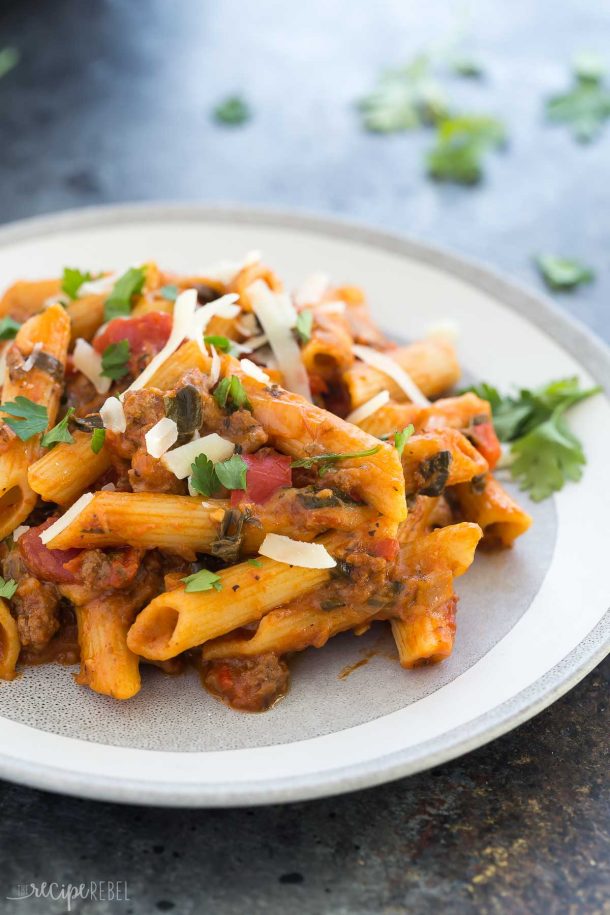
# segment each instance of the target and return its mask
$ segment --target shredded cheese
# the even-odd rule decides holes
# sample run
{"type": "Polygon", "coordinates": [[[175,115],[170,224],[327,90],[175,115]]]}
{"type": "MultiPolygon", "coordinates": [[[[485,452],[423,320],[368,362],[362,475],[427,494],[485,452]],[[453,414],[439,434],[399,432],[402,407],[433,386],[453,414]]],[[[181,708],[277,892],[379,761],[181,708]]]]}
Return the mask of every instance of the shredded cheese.
{"type": "Polygon", "coordinates": [[[267,337],[284,379],[284,387],[312,401],[308,376],[302,361],[299,347],[291,330],[296,324],[297,314],[287,295],[272,292],[264,281],[258,280],[247,289],[253,309],[267,337]]]}
{"type": "Polygon", "coordinates": [[[337,563],[322,544],[301,542],[285,536],[271,533],[267,534],[259,549],[260,555],[297,567],[318,569],[333,568],[337,563]]]}
{"type": "Polygon", "coordinates": [[[34,344],[34,345],[28,357],[24,360],[22,368],[25,372],[29,372],[34,368],[38,354],[40,353],[43,347],[42,342],[38,342],[34,344]]]}
{"type": "Polygon", "coordinates": [[[196,311],[187,334],[188,338],[199,341],[203,348],[203,337],[206,328],[212,318],[217,315],[221,317],[231,319],[237,316],[241,309],[234,303],[238,301],[239,296],[235,294],[227,294],[203,306],[196,311]]]}
{"type": "Polygon", "coordinates": [[[142,389],[153,376],[158,369],[175,351],[189,334],[197,308],[197,293],[195,289],[187,289],[177,297],[174,307],[172,330],[164,347],[156,354],[148,365],[129,387],[127,391],[142,389]]]}
{"type": "Polygon", "coordinates": [[[17,542],[23,534],[30,530],[30,525],[21,525],[16,528],[13,532],[12,536],[14,542],[17,542]]]}
{"type": "Polygon", "coordinates": [[[390,400],[390,394],[388,390],[383,390],[377,394],[368,401],[361,405],[349,414],[346,418],[349,423],[357,424],[372,415],[390,400]]]}
{"type": "Polygon", "coordinates": [[[66,529],[78,516],[93,499],[93,493],[84,493],[58,520],[40,534],[40,540],[45,545],[66,529]]]}
{"type": "Polygon", "coordinates": [[[184,479],[191,474],[191,466],[198,455],[204,454],[214,463],[226,460],[231,457],[235,450],[235,444],[214,433],[212,433],[165,453],[161,458],[161,463],[179,479],[184,479]]]}
{"type": "Polygon", "coordinates": [[[320,272],[312,274],[303,281],[294,294],[294,299],[295,305],[299,308],[318,303],[328,288],[331,279],[325,274],[320,272]]]}
{"type": "Polygon", "coordinates": [[[410,401],[420,406],[427,406],[430,402],[420,390],[405,370],[391,357],[372,348],[364,345],[354,344],[351,349],[357,357],[394,380],[398,386],[402,389],[410,401]]]}
{"type": "Polygon", "coordinates": [[[124,433],[126,430],[126,419],[122,403],[118,398],[110,397],[105,402],[100,409],[100,414],[105,429],[117,433],[124,433]]]}
{"type": "Polygon", "coordinates": [[[178,440],[178,428],[175,421],[167,417],[163,417],[149,430],[145,434],[145,441],[148,454],[157,459],[161,457],[178,440]]]}
{"type": "Polygon", "coordinates": [[[81,298],[92,295],[103,295],[111,292],[117,280],[118,276],[115,272],[92,280],[86,281],[81,284],[77,292],[77,297],[81,298]]]}
{"type": "Polygon", "coordinates": [[[265,384],[269,384],[271,380],[270,378],[262,369],[249,359],[245,358],[240,361],[240,365],[245,374],[258,381],[265,384]]]}
{"type": "Polygon", "coordinates": [[[223,260],[213,265],[206,267],[199,271],[200,275],[206,279],[215,280],[226,285],[232,282],[241,270],[256,263],[260,262],[262,254],[258,251],[250,251],[241,262],[236,262],[223,260]]]}
{"type": "Polygon", "coordinates": [[[346,309],[346,302],[338,300],[336,301],[332,301],[321,303],[316,306],[316,313],[322,312],[325,313],[344,313],[346,309]]]}
{"type": "Polygon", "coordinates": [[[218,382],[220,376],[221,366],[221,360],[216,348],[212,345],[210,345],[210,350],[212,355],[212,359],[209,377],[210,384],[213,386],[218,382]]]}
{"type": "Polygon", "coordinates": [[[111,385],[111,379],[106,377],[102,376],[102,357],[85,339],[78,338],[75,345],[73,353],[73,363],[76,368],[90,380],[98,393],[107,393],[111,385]]]}

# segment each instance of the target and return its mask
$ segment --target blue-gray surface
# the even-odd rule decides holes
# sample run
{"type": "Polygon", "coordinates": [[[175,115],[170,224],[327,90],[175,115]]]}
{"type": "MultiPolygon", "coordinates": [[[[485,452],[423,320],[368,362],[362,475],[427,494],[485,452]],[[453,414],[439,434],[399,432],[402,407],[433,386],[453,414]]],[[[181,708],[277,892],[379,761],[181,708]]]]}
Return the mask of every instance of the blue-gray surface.
{"type": "MultiPolygon", "coordinates": [[[[252,203],[336,213],[405,232],[484,260],[519,280],[539,286],[530,258],[541,250],[582,257],[596,268],[597,282],[558,301],[602,336],[609,339],[610,130],[591,146],[577,146],[563,128],[544,125],[541,99],[567,84],[569,59],[580,50],[609,51],[610,8],[594,0],[494,0],[470,4],[470,12],[441,0],[344,0],[335,3],[226,0],[58,0],[4,3],[0,12],[0,43],[19,47],[22,62],[0,82],[1,221],[64,208],[121,200],[168,199],[252,203]],[[500,115],[508,124],[511,144],[504,154],[491,156],[485,182],[475,189],[435,185],[425,178],[421,159],[431,139],[428,133],[380,137],[361,132],[353,105],[382,67],[403,62],[416,50],[444,44],[461,29],[487,69],[484,82],[448,81],[452,96],[469,109],[500,115]],[[244,128],[221,128],[210,120],[213,103],[235,90],[247,96],[255,115],[244,128]]],[[[0,784],[0,911],[20,914],[66,910],[43,900],[5,901],[22,882],[127,880],[130,902],[74,904],[73,911],[93,912],[336,913],[603,913],[608,905],[607,663],[556,705],[519,730],[460,760],[409,780],[335,800],[256,810],[198,812],[143,810],[66,799],[0,784]]]]}

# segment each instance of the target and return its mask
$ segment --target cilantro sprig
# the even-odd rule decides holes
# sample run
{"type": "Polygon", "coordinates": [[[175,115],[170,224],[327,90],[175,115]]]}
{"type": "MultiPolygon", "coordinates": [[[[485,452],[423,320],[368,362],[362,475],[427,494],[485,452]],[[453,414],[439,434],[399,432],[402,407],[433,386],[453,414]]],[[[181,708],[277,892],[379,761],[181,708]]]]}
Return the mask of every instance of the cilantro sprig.
{"type": "Polygon", "coordinates": [[[220,591],[222,587],[220,576],[206,569],[201,570],[182,579],[185,584],[185,593],[202,592],[212,590],[220,591]]]}
{"type": "Polygon", "coordinates": [[[214,346],[217,351],[231,354],[235,353],[236,349],[233,341],[222,335],[206,335],[204,338],[204,344],[214,346]]]}
{"type": "Polygon", "coordinates": [[[90,445],[92,450],[94,454],[98,454],[100,452],[104,445],[106,434],[106,430],[103,428],[95,428],[92,433],[90,445]]]}
{"type": "Polygon", "coordinates": [[[567,91],[546,100],[546,116],[550,122],[565,124],[571,131],[573,136],[578,142],[587,143],[595,139],[600,133],[606,120],[610,119],[610,89],[604,81],[606,73],[603,63],[594,55],[586,55],[576,60],[573,67],[573,86],[567,91]]]}
{"type": "Polygon", "coordinates": [[[241,380],[236,376],[224,377],[217,385],[213,393],[213,397],[220,408],[232,412],[239,409],[244,409],[251,410],[252,408],[241,380]]]}
{"type": "Polygon", "coordinates": [[[213,113],[214,120],[218,123],[227,126],[238,126],[243,124],[249,120],[251,116],[251,112],[247,102],[240,96],[234,95],[228,97],[215,106],[213,113]]]}
{"type": "Polygon", "coordinates": [[[559,291],[570,290],[580,285],[594,281],[595,275],[594,271],[581,261],[573,258],[564,258],[549,254],[543,254],[536,257],[535,262],[545,282],[551,289],[559,291]]]}
{"type": "Polygon", "coordinates": [[[10,317],[10,316],[6,316],[0,320],[0,341],[12,339],[16,336],[21,326],[21,324],[10,317]]]}
{"type": "Polygon", "coordinates": [[[506,137],[504,127],[500,121],[491,117],[480,115],[460,115],[442,120],[438,126],[436,144],[428,153],[427,158],[428,173],[433,179],[469,185],[477,183],[482,178],[484,157],[490,149],[501,147],[504,143],[506,137]]]}
{"type": "Polygon", "coordinates": [[[295,329],[300,342],[304,344],[308,342],[311,338],[313,323],[313,312],[309,309],[304,309],[298,313],[295,329]]]}
{"type": "Polygon", "coordinates": [[[124,339],[114,343],[109,344],[104,350],[101,360],[102,368],[101,375],[109,378],[113,380],[119,380],[129,373],[128,363],[131,355],[129,340],[124,339]]]}
{"type": "Polygon", "coordinates": [[[75,409],[70,407],[63,418],[52,428],[42,436],[41,443],[42,447],[49,448],[58,443],[66,443],[71,444],[75,441],[69,430],[68,425],[71,417],[74,413],[75,409]]]}
{"type": "Polygon", "coordinates": [[[197,456],[191,467],[192,472],[190,482],[192,489],[207,497],[212,497],[219,492],[222,487],[231,490],[246,490],[247,464],[240,455],[235,454],[226,461],[214,464],[206,455],[201,454],[197,456]]]}
{"type": "Polygon", "coordinates": [[[129,268],[116,282],[104,306],[104,321],[109,321],[117,317],[126,317],[130,315],[133,297],[141,293],[146,279],[146,266],[129,268]]]}
{"type": "Polygon", "coordinates": [[[405,446],[410,437],[412,436],[415,430],[413,424],[410,424],[402,430],[394,434],[394,444],[399,457],[401,457],[405,446]]]}
{"type": "Polygon", "coordinates": [[[0,597],[2,598],[11,599],[14,595],[17,589],[18,585],[16,581],[12,579],[6,580],[0,576],[0,597]]]}
{"type": "Polygon", "coordinates": [[[562,488],[567,480],[578,481],[582,475],[582,469],[586,461],[581,441],[569,430],[564,415],[569,408],[600,391],[599,387],[582,389],[576,376],[554,381],[537,389],[521,389],[514,395],[502,395],[494,386],[484,383],[468,389],[490,403],[496,432],[501,441],[511,443],[510,453],[513,459],[509,466],[511,474],[523,490],[529,491],[533,501],[541,501],[562,488]]]}
{"type": "Polygon", "coordinates": [[[328,472],[336,462],[347,459],[365,457],[370,456],[378,452],[382,446],[378,445],[369,449],[356,452],[334,453],[329,453],[298,459],[291,462],[291,468],[301,468],[310,469],[316,465],[319,465],[319,473],[321,476],[328,472]]]}
{"type": "Polygon", "coordinates": [[[94,276],[88,271],[84,272],[76,268],[65,267],[63,273],[61,287],[61,291],[66,294],[72,300],[77,299],[79,290],[84,283],[92,280],[94,276]]]}
{"type": "Polygon", "coordinates": [[[15,398],[15,401],[2,404],[1,409],[6,423],[22,441],[26,441],[36,435],[45,431],[48,423],[48,414],[45,406],[37,404],[25,397],[20,395],[15,398]]]}
{"type": "Polygon", "coordinates": [[[363,125],[369,131],[381,133],[389,133],[409,130],[427,124],[433,124],[448,114],[448,104],[442,88],[431,75],[431,59],[429,55],[420,54],[404,67],[385,71],[381,76],[372,92],[360,100],[358,106],[361,113],[363,125]]]}

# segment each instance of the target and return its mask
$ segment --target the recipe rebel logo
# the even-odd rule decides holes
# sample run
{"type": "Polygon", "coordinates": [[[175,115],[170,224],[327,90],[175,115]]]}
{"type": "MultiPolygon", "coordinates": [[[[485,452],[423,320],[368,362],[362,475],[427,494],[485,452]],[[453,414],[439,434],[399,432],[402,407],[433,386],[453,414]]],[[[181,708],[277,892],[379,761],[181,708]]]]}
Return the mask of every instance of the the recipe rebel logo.
{"type": "Polygon", "coordinates": [[[7,900],[16,901],[35,898],[55,901],[64,903],[66,907],[65,911],[71,912],[73,903],[78,900],[96,901],[114,903],[130,902],[127,881],[117,881],[101,880],[78,884],[51,882],[29,883],[19,884],[15,887],[14,892],[6,896],[7,900]]]}

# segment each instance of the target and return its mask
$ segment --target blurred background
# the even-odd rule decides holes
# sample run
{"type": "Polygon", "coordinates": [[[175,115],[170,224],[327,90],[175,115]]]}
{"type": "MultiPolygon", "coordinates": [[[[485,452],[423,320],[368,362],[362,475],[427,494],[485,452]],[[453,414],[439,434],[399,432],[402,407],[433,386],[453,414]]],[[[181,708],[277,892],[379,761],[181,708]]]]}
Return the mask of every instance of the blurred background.
{"type": "MultiPolygon", "coordinates": [[[[569,313],[609,340],[610,106],[605,66],[610,67],[610,5],[593,0],[482,0],[465,4],[414,0],[256,0],[5,0],[0,10],[0,222],[62,209],[121,201],[167,200],[258,205],[334,214],[405,233],[481,260],[517,280],[547,291],[569,313]],[[460,117],[456,143],[442,131],[455,114],[460,117]]],[[[98,912],[240,912],[531,913],[607,913],[610,895],[608,868],[607,687],[608,661],[563,699],[527,725],[462,759],[389,786],[337,799],[268,809],[206,812],[142,810],[61,798],[0,783],[0,854],[8,885],[37,880],[128,879],[133,903],[85,909],[98,912]]],[[[0,911],[25,913],[49,911],[43,899],[5,905],[0,884],[0,911]]]]}

